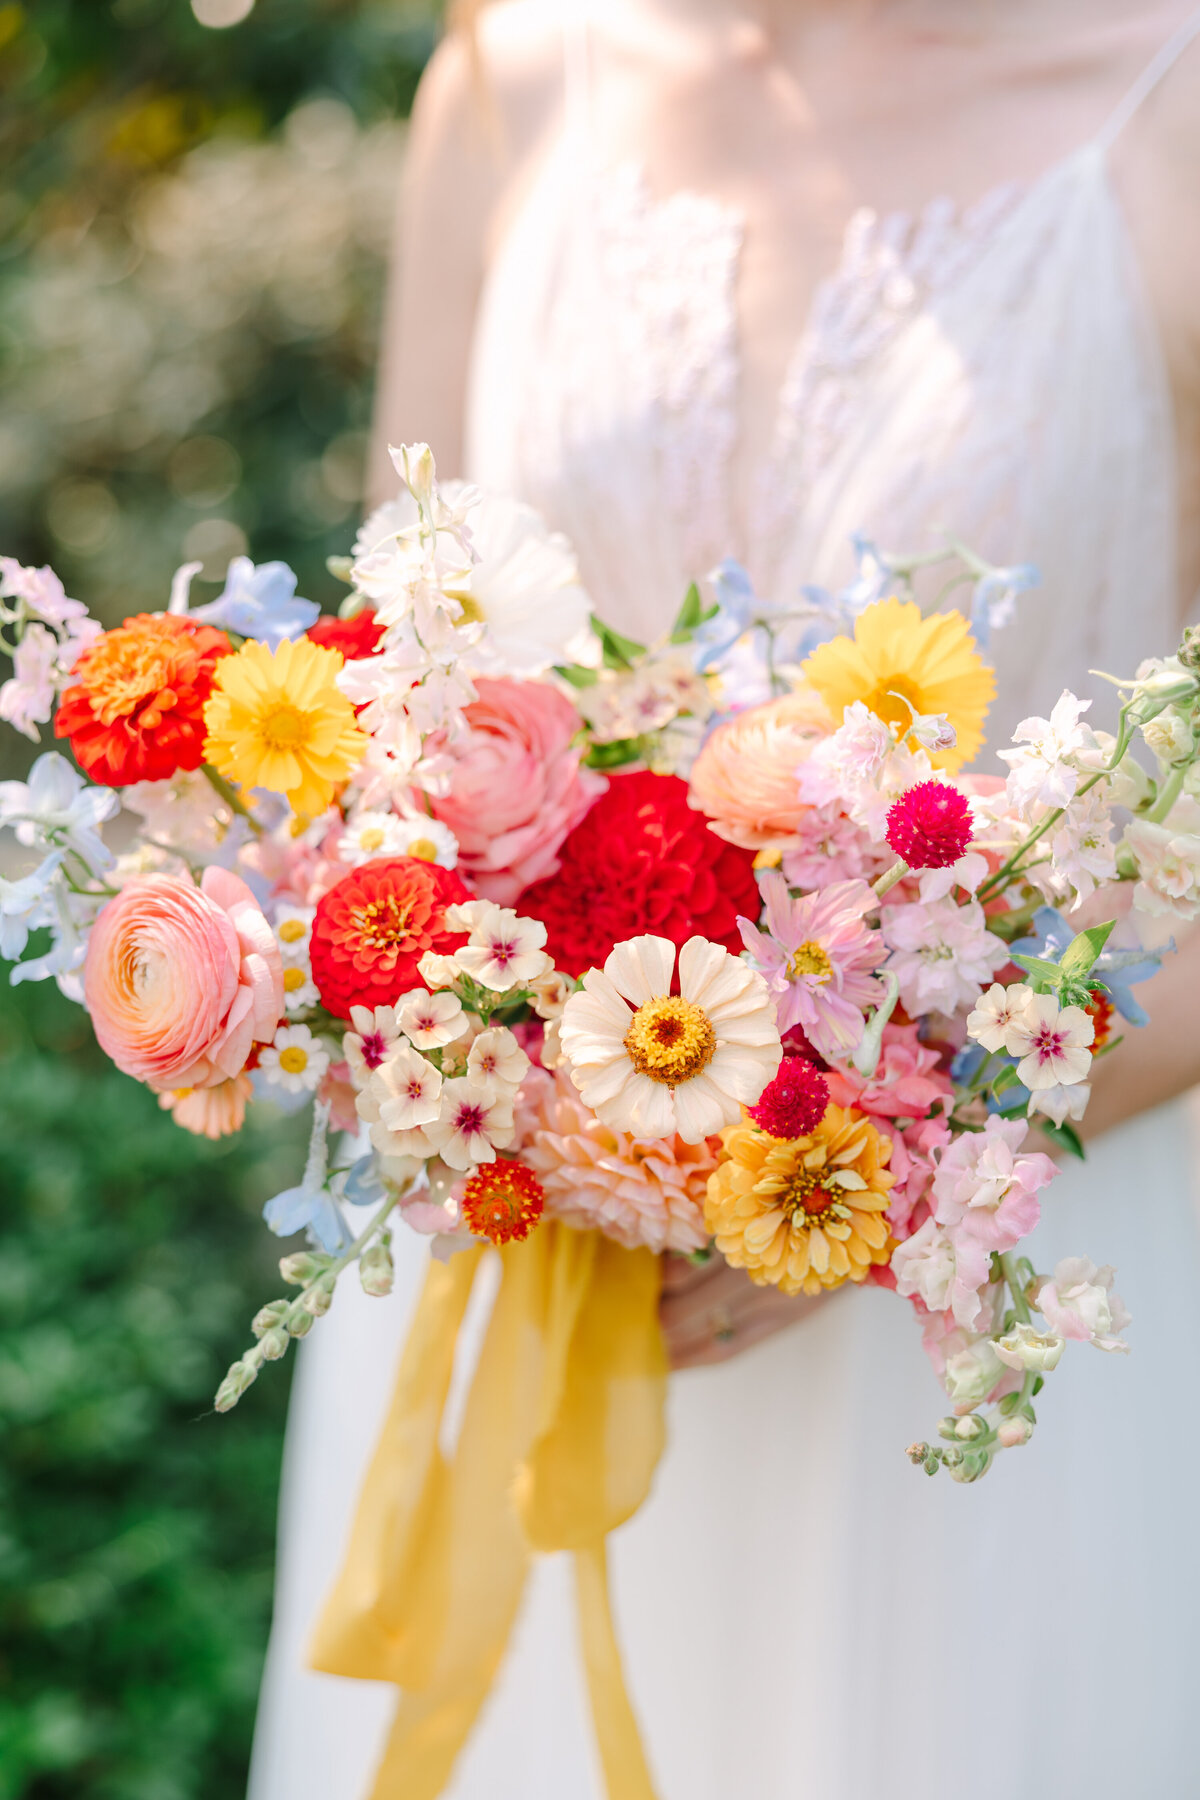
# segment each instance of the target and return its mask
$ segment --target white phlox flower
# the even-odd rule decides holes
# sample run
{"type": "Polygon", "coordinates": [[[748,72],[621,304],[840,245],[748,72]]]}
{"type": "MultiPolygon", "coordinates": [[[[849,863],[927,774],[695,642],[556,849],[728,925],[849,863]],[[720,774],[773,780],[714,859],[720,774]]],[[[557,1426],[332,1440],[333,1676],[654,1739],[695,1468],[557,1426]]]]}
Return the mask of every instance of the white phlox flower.
{"type": "Polygon", "coordinates": [[[451,1168],[464,1170],[477,1163],[494,1161],[496,1152],[511,1143],[514,1135],[512,1094],[486,1082],[480,1083],[468,1075],[447,1080],[444,1084],[439,1119],[427,1128],[432,1147],[451,1168]]]}
{"type": "Polygon", "coordinates": [[[445,915],[450,930],[469,929],[469,942],[453,953],[460,970],[494,992],[502,992],[541,979],[553,965],[543,948],[548,933],[541,922],[520,916],[512,909],[477,900],[450,906],[445,915]]]}
{"type": "Polygon", "coordinates": [[[399,998],[396,1004],[396,1018],[399,1027],[418,1050],[425,1051],[444,1047],[462,1036],[467,1028],[467,1019],[457,995],[444,992],[429,992],[422,988],[412,990],[399,998]]]}
{"type": "Polygon", "coordinates": [[[408,1044],[400,1044],[390,1054],[372,1077],[371,1084],[377,1101],[379,1117],[391,1133],[404,1133],[430,1126],[439,1118],[444,1078],[431,1062],[408,1044]]]}
{"type": "MultiPolygon", "coordinates": [[[[991,1053],[1004,1052],[1015,1053],[1010,1044],[1010,1034],[1016,1022],[1023,1019],[1033,995],[1032,989],[1025,983],[1016,983],[1008,987],[995,983],[982,995],[966,1019],[967,1035],[991,1053]]],[[[1017,1041],[1023,1044],[1026,1040],[1022,1035],[1017,1041]]]]}
{"type": "Polygon", "coordinates": [[[669,939],[644,934],[615,947],[601,970],[588,971],[581,989],[568,999],[558,1034],[562,1052],[582,1098],[605,1123],[643,1138],[678,1136],[694,1144],[740,1118],[741,1105],[754,1103],[777,1071],[782,1053],[774,1008],[764,978],[748,964],[701,937],[691,937],[678,953],[679,994],[671,994],[677,949],[669,939]]]}
{"type": "Polygon", "coordinates": [[[384,1061],[392,1049],[402,1041],[403,1034],[395,1006],[385,1005],[373,1009],[354,1004],[351,1008],[351,1029],[343,1035],[343,1055],[350,1068],[352,1078],[357,1086],[363,1086],[384,1061]]]}
{"type": "Polygon", "coordinates": [[[490,1027],[476,1036],[467,1057],[467,1075],[481,1085],[492,1084],[498,1091],[514,1093],[530,1068],[530,1059],[518,1043],[513,1033],[505,1027],[490,1027]]]}
{"type": "Polygon", "coordinates": [[[417,965],[418,970],[423,980],[431,990],[448,989],[461,977],[462,971],[455,956],[427,950],[420,958],[417,965]]]}
{"type": "Polygon", "coordinates": [[[1068,1120],[1076,1123],[1083,1117],[1090,1099],[1091,1088],[1089,1082],[1082,1081],[1074,1084],[1058,1083],[1033,1091],[1027,1111],[1030,1117],[1038,1113],[1045,1115],[1056,1125],[1060,1127],[1068,1120]]]}
{"type": "Polygon", "coordinates": [[[1031,993],[1020,1013],[1012,1018],[1007,1028],[1006,1047],[1011,1055],[1018,1057],[1017,1076],[1032,1093],[1060,1085],[1068,1087],[1087,1079],[1092,1063],[1091,1046],[1094,1040],[1094,1022],[1082,1008],[1074,1006],[1062,1007],[1056,995],[1031,993]]]}

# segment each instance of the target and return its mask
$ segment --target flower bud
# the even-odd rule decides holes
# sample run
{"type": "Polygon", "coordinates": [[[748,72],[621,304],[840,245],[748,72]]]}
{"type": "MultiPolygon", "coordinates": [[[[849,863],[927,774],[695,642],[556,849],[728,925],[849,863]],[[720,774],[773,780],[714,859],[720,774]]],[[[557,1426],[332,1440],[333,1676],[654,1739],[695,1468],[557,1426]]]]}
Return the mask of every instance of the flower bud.
{"type": "Polygon", "coordinates": [[[243,1359],[232,1364],[218,1390],[214,1402],[215,1411],[222,1413],[231,1410],[237,1403],[241,1396],[255,1380],[257,1376],[257,1367],[243,1359]]]}
{"type": "Polygon", "coordinates": [[[329,1311],[332,1301],[334,1281],[327,1276],[323,1276],[309,1287],[301,1298],[301,1307],[315,1318],[323,1316],[329,1311]]]}
{"type": "Polygon", "coordinates": [[[391,1293],[394,1277],[394,1266],[389,1248],[384,1243],[375,1243],[365,1250],[359,1260],[359,1275],[364,1292],[377,1298],[391,1293]]]}
{"type": "Polygon", "coordinates": [[[326,1255],[306,1251],[291,1253],[280,1260],[279,1268],[282,1279],[292,1285],[303,1286],[310,1282],[329,1266],[331,1259],[326,1255]]]}
{"type": "Polygon", "coordinates": [[[997,1429],[997,1439],[1004,1448],[1018,1447],[1028,1442],[1033,1435],[1033,1424],[1021,1414],[1004,1421],[997,1429]]]}
{"type": "Polygon", "coordinates": [[[290,1336],[297,1339],[306,1336],[311,1329],[314,1322],[313,1316],[310,1312],[299,1310],[289,1317],[286,1328],[290,1336]]]}
{"type": "Polygon", "coordinates": [[[1065,1346],[1065,1340],[1059,1335],[1038,1333],[1031,1324],[1020,1322],[1012,1331],[993,1341],[996,1355],[1009,1367],[1016,1370],[1044,1372],[1052,1370],[1057,1366],[1065,1346]]]}
{"type": "Polygon", "coordinates": [[[427,443],[388,447],[393,465],[421,507],[428,511],[432,500],[435,477],[435,466],[433,454],[427,443]]]}
{"type": "Polygon", "coordinates": [[[286,1299],[280,1299],[264,1305],[254,1317],[251,1328],[255,1337],[261,1339],[272,1329],[281,1325],[292,1303],[286,1299]]]}
{"type": "Polygon", "coordinates": [[[1161,762],[1169,764],[1182,761],[1191,756],[1195,740],[1190,722],[1173,706],[1169,706],[1142,726],[1142,734],[1146,745],[1161,762]]]}
{"type": "Polygon", "coordinates": [[[957,1420],[955,1429],[957,1438],[964,1440],[971,1440],[984,1434],[988,1428],[985,1423],[976,1413],[970,1413],[957,1420]]]}
{"type": "Polygon", "coordinates": [[[277,1324],[263,1334],[260,1345],[263,1361],[272,1361],[281,1359],[286,1353],[290,1341],[289,1334],[282,1324],[277,1324]]]}
{"type": "Polygon", "coordinates": [[[930,1453],[930,1446],[923,1442],[914,1442],[906,1448],[905,1454],[914,1466],[920,1466],[925,1462],[930,1453]]]}
{"type": "Polygon", "coordinates": [[[1185,669],[1200,673],[1200,627],[1189,626],[1185,628],[1178,652],[1178,659],[1185,669]]]}

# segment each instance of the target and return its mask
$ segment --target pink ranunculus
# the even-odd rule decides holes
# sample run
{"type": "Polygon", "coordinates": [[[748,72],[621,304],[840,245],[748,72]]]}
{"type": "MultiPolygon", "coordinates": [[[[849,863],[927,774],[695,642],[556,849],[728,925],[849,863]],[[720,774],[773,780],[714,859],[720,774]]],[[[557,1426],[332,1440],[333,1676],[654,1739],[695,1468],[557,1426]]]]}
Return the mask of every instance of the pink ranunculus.
{"type": "Polygon", "coordinates": [[[477,699],[465,707],[466,732],[445,746],[452,761],[448,792],[432,800],[433,813],[454,832],[460,848],[459,870],[479,894],[502,905],[512,905],[527,886],[558,871],[558,848],[606,787],[604,778],[581,766],[581,749],[575,741],[583,726],[578,712],[562,694],[547,684],[507,679],[477,678],[477,699]]]}
{"type": "Polygon", "coordinates": [[[188,879],[160,875],[135,879],[103,908],[91,933],[84,969],[84,998],[101,1046],[121,1070],[159,1090],[215,1086],[240,1074],[255,1042],[271,1041],[284,1010],[282,961],[270,927],[247,884],[227,870],[210,866],[198,888],[188,879]]]}
{"type": "Polygon", "coordinates": [[[730,842],[753,849],[789,846],[808,808],[800,796],[797,768],[831,729],[832,722],[822,699],[807,687],[748,710],[716,727],[691,768],[689,804],[709,817],[714,833],[730,842]]]}

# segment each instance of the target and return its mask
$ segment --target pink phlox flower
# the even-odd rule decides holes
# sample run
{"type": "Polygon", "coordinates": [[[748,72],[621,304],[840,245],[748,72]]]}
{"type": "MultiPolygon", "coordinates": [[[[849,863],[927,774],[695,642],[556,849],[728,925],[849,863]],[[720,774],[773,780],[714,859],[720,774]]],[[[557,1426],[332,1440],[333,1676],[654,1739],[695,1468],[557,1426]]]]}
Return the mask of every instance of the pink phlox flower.
{"type": "Polygon", "coordinates": [[[1129,1346],[1118,1334],[1133,1322],[1121,1298],[1112,1291],[1115,1270],[1109,1265],[1098,1267],[1085,1257],[1063,1259],[1056,1267],[1053,1279],[1041,1282],[1036,1302],[1051,1331],[1065,1338],[1089,1342],[1101,1350],[1112,1352],[1128,1352],[1129,1346]]]}
{"type": "Polygon", "coordinates": [[[862,1008],[876,999],[880,987],[873,973],[886,952],[878,934],[863,922],[877,902],[872,889],[863,881],[836,883],[821,892],[793,898],[782,875],[770,870],[759,879],[765,906],[766,932],[744,919],[738,921],[744,944],[776,998],[777,1022],[782,1033],[798,1023],[821,1056],[847,1057],[859,1045],[864,1027],[862,1008]]]}

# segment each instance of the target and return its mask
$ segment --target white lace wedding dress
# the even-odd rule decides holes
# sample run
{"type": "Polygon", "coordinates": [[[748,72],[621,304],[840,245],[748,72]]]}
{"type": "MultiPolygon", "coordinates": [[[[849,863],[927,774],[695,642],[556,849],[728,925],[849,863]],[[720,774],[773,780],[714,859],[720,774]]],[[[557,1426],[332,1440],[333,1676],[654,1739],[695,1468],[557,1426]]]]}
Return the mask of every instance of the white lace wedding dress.
{"type": "MultiPolygon", "coordinates": [[[[1040,1267],[1079,1250],[1116,1264],[1135,1322],[1128,1360],[1074,1349],[1044,1394],[1039,1434],[972,1489],[914,1472],[901,1450],[944,1410],[906,1308],[880,1290],[836,1294],[803,1323],[724,1365],[672,1379],[669,1446],[648,1505],[611,1543],[618,1629],[661,1800],[989,1800],[1045,1790],[1067,1800],[1103,1792],[1191,1800],[1200,1789],[1191,1718],[1200,1546],[1194,1525],[1200,1264],[1187,1107],[1177,1104],[1112,1134],[1055,1184],[1039,1236],[1040,1267]]],[[[1164,366],[1107,166],[1116,135],[1200,28],[1199,15],[1166,47],[1100,135],[1028,187],[999,190],[964,212],[937,201],[912,218],[859,214],[798,343],[746,543],[737,545],[730,500],[739,351],[734,303],[740,220],[694,193],[654,198],[636,170],[593,168],[586,136],[586,36],[569,35],[567,128],[491,271],[480,314],[470,402],[470,476],[534,502],[573,539],[598,608],[620,629],[643,635],[665,627],[689,579],[740,547],[762,593],[786,600],[803,581],[836,586],[849,574],[849,534],[863,528],[888,548],[919,548],[943,525],[999,561],[1034,560],[1044,581],[995,645],[1000,687],[992,740],[1098,667],[1122,671],[1174,644],[1178,625],[1171,424],[1164,366]]],[[[423,1267],[423,1246],[407,1241],[394,1297],[367,1301],[350,1283],[301,1350],[286,1459],[277,1611],[256,1743],[252,1800],[363,1800],[393,1700],[389,1690],[304,1671],[304,1644],[337,1563],[423,1267]]],[[[501,1678],[448,1791],[453,1800],[599,1800],[601,1790],[578,1666],[568,1571],[553,1558],[539,1565],[501,1678]]]]}

